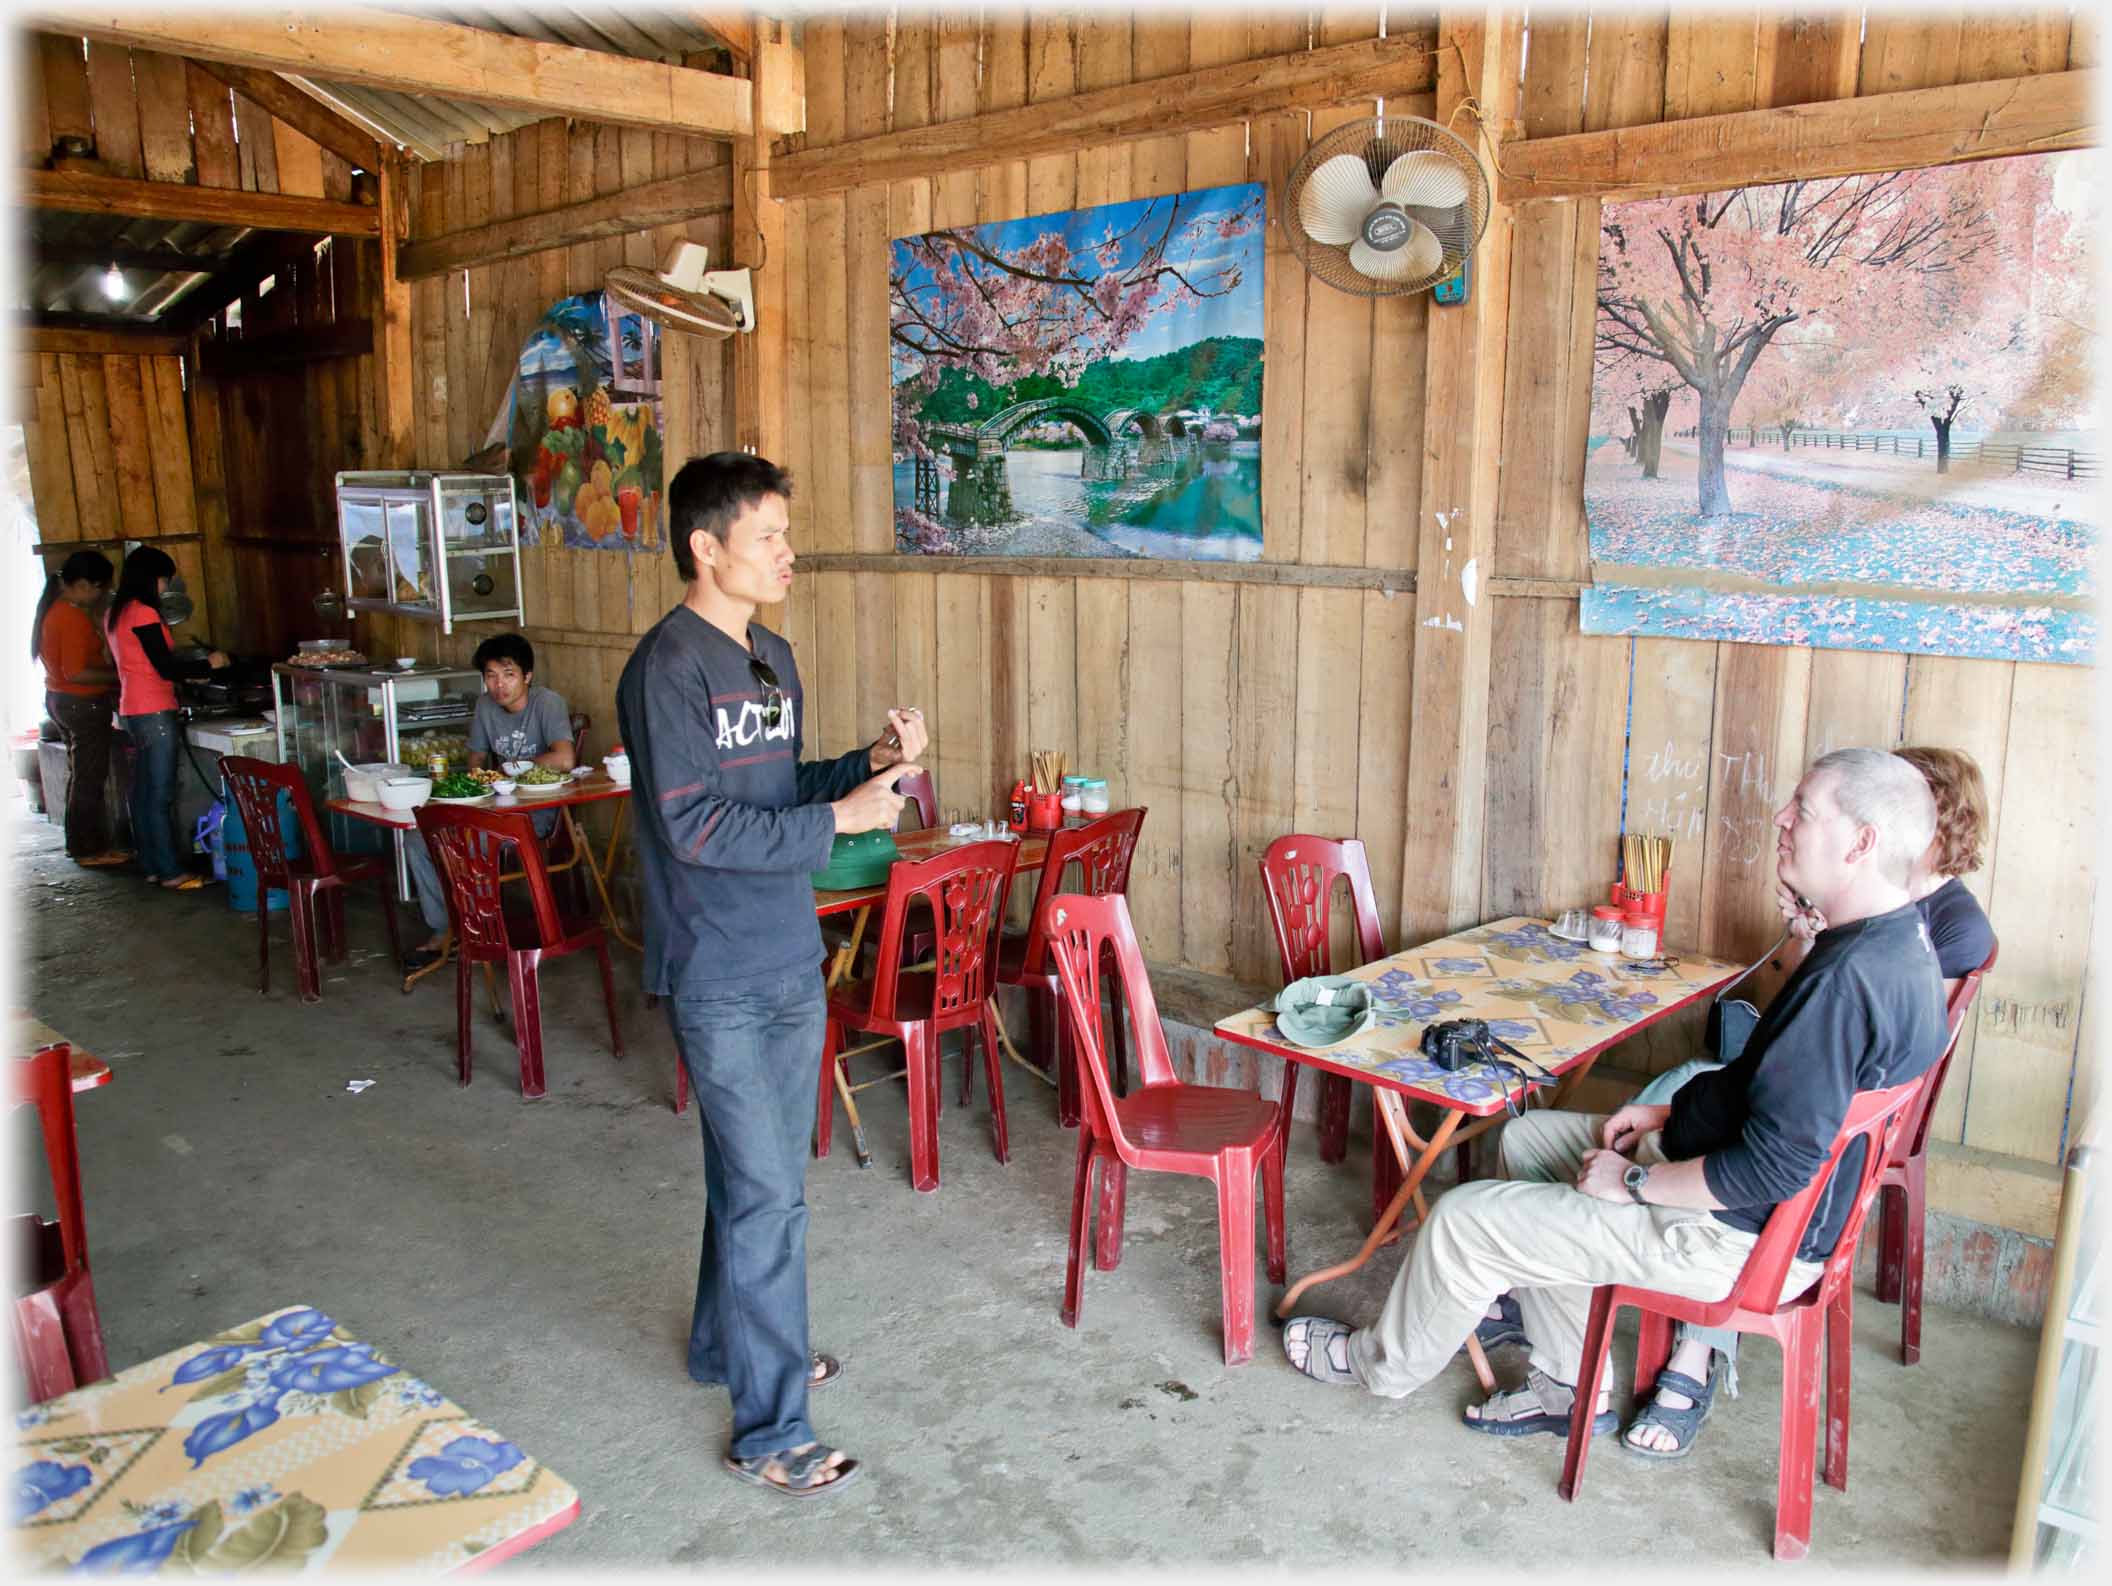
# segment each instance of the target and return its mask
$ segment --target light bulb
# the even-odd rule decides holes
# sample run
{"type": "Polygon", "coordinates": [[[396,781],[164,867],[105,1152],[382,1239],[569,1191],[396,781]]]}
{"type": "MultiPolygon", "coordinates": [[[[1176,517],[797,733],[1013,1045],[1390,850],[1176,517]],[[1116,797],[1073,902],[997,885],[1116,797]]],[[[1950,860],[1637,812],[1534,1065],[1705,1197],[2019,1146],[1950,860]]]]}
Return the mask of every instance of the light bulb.
{"type": "Polygon", "coordinates": [[[124,278],[120,270],[113,264],[106,272],[102,281],[103,290],[106,296],[114,301],[125,296],[126,288],[124,278]]]}

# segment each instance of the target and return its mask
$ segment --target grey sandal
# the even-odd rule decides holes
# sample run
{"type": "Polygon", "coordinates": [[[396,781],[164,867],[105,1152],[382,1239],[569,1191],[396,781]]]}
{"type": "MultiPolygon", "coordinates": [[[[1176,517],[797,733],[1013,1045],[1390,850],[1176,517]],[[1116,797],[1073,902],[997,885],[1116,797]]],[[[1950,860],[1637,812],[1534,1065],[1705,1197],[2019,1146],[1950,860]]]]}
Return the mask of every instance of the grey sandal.
{"type": "MultiPolygon", "coordinates": [[[[1479,1416],[1462,1415],[1462,1423],[1471,1430],[1490,1435],[1511,1438],[1533,1435],[1569,1435],[1572,1410],[1551,1411],[1541,1387],[1569,1387],[1574,1401],[1574,1386],[1557,1383],[1536,1368],[1529,1368],[1525,1385],[1518,1389],[1497,1392],[1481,1405],[1479,1416]],[[1517,1402],[1529,1397],[1533,1405],[1532,1413],[1516,1413],[1517,1402]]],[[[1595,1413],[1591,1432],[1595,1438],[1615,1429],[1619,1419],[1610,1408],[1595,1413]]]]}
{"type": "Polygon", "coordinates": [[[851,1484],[862,1468],[858,1461],[847,1459],[832,1468],[826,1462],[839,1451],[818,1441],[801,1453],[784,1451],[744,1457],[726,1455],[725,1468],[738,1479],[791,1498],[809,1499],[825,1496],[851,1484]],[[780,1466],[786,1479],[773,1482],[765,1473],[773,1462],[780,1466]]]}
{"type": "Polygon", "coordinates": [[[1661,1404],[1653,1392],[1653,1400],[1636,1414],[1622,1434],[1621,1445],[1630,1453],[1647,1459],[1668,1460],[1683,1458],[1691,1452],[1701,1426],[1712,1411],[1714,1394],[1719,1376],[1713,1355],[1705,1384],[1683,1373],[1668,1369],[1658,1372],[1656,1393],[1667,1388],[1690,1399],[1690,1405],[1680,1409],[1661,1404]],[[1640,1446],[1632,1439],[1639,1428],[1657,1427],[1671,1434],[1675,1444],[1670,1450],[1640,1446]]]}
{"type": "Polygon", "coordinates": [[[812,1353],[808,1384],[810,1392],[834,1383],[842,1376],[844,1368],[838,1358],[817,1351],[812,1353]]]}
{"type": "Polygon", "coordinates": [[[1283,1340],[1286,1356],[1294,1367],[1315,1380],[1332,1385],[1362,1385],[1349,1363],[1348,1339],[1353,1329],[1338,1321],[1322,1317],[1298,1316],[1286,1321],[1283,1328],[1283,1340]],[[1293,1344],[1305,1350],[1303,1360],[1291,1356],[1293,1344]]]}

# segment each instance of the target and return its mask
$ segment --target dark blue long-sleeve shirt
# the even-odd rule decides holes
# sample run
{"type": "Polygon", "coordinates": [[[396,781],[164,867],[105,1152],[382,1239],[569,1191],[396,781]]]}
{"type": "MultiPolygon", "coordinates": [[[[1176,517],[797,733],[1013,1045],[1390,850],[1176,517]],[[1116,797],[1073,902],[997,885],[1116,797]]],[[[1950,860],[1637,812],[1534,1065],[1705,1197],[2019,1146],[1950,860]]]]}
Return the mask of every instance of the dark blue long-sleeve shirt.
{"type": "MultiPolygon", "coordinates": [[[[1701,1159],[1708,1189],[1726,1209],[1712,1212],[1722,1222],[1757,1234],[1776,1205],[1801,1191],[1826,1160],[1855,1093],[1894,1086],[1923,1073],[1940,1057],[1947,1039],[1940,970],[1920,913],[1911,905],[1827,930],[1769,1006],[1736,1062],[1696,1076],[1676,1092],[1660,1143],[1671,1160],[1701,1159]]],[[[1818,1261],[1830,1253],[1846,1220],[1863,1155],[1858,1145],[1847,1152],[1821,1197],[1799,1247],[1799,1258],[1818,1261]]]]}
{"type": "Polygon", "coordinates": [[[804,699],[788,641],[758,624],[747,629],[755,656],[773,671],[784,698],[778,721],[767,722],[768,692],[752,673],[749,651],[684,605],[675,607],[639,641],[618,682],[617,705],[622,741],[633,766],[634,831],[644,885],[645,989],[656,994],[737,991],[803,966],[817,970],[823,953],[809,874],[827,866],[835,829],[827,802],[845,796],[870,775],[868,749],[855,749],[833,760],[802,763],[804,699]]]}

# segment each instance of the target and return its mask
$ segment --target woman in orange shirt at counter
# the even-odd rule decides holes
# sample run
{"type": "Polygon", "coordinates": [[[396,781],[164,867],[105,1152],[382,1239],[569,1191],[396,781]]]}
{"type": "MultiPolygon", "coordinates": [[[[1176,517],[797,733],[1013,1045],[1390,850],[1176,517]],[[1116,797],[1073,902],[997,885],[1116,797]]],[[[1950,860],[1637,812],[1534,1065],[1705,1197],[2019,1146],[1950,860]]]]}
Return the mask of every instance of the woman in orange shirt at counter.
{"type": "Polygon", "coordinates": [[[174,656],[171,632],[160,615],[159,598],[177,569],[165,552],[144,544],[127,555],[104,627],[120,682],[119,717],[136,749],[130,807],[135,842],[147,879],[174,890],[190,890],[205,885],[204,879],[186,869],[173,833],[172,810],[181,737],[174,681],[226,667],[229,657],[215,650],[204,660],[174,656]]]}
{"type": "Polygon", "coordinates": [[[114,569],[99,551],[81,550],[69,555],[58,571],[48,576],[33,623],[31,653],[41,663],[46,680],[46,712],[58,727],[68,750],[68,779],[63,799],[66,852],[76,863],[94,868],[127,862],[132,855],[112,848],[106,795],[113,730],[111,706],[118,679],[90,610],[108,593],[114,569]]]}

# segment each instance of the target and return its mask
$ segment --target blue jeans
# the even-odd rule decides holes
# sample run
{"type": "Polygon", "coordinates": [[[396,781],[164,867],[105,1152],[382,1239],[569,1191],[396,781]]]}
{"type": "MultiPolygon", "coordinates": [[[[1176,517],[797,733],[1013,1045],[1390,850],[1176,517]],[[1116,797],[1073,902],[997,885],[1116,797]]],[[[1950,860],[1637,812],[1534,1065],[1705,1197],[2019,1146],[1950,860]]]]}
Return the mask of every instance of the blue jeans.
{"type": "Polygon", "coordinates": [[[148,878],[162,881],[183,874],[185,869],[174,835],[172,813],[179,748],[178,712],[171,710],[120,717],[136,751],[128,808],[138,857],[148,878]]]}
{"type": "Polygon", "coordinates": [[[670,1023],[697,1102],[703,1136],[707,1206],[687,1367],[694,1380],[726,1383],[732,1398],[732,1454],[741,1458],[784,1451],[815,1439],[808,1418],[809,1347],[804,1179],[815,1115],[825,1010],[821,977],[808,965],[762,987],[725,995],[677,993],[668,1000],[670,1023]]]}
{"type": "MultiPolygon", "coordinates": [[[[1636,1103],[1667,1105],[1683,1085],[1698,1074],[1718,1069],[1725,1065],[1707,1059],[1693,1059],[1657,1076],[1634,1097],[1636,1103]]],[[[1735,1368],[1739,1335],[1735,1330],[1697,1327],[1682,1323],[1676,1330],[1677,1341],[1704,1341],[1731,1361],[1731,1394],[1736,1397],[1735,1368]]]]}

